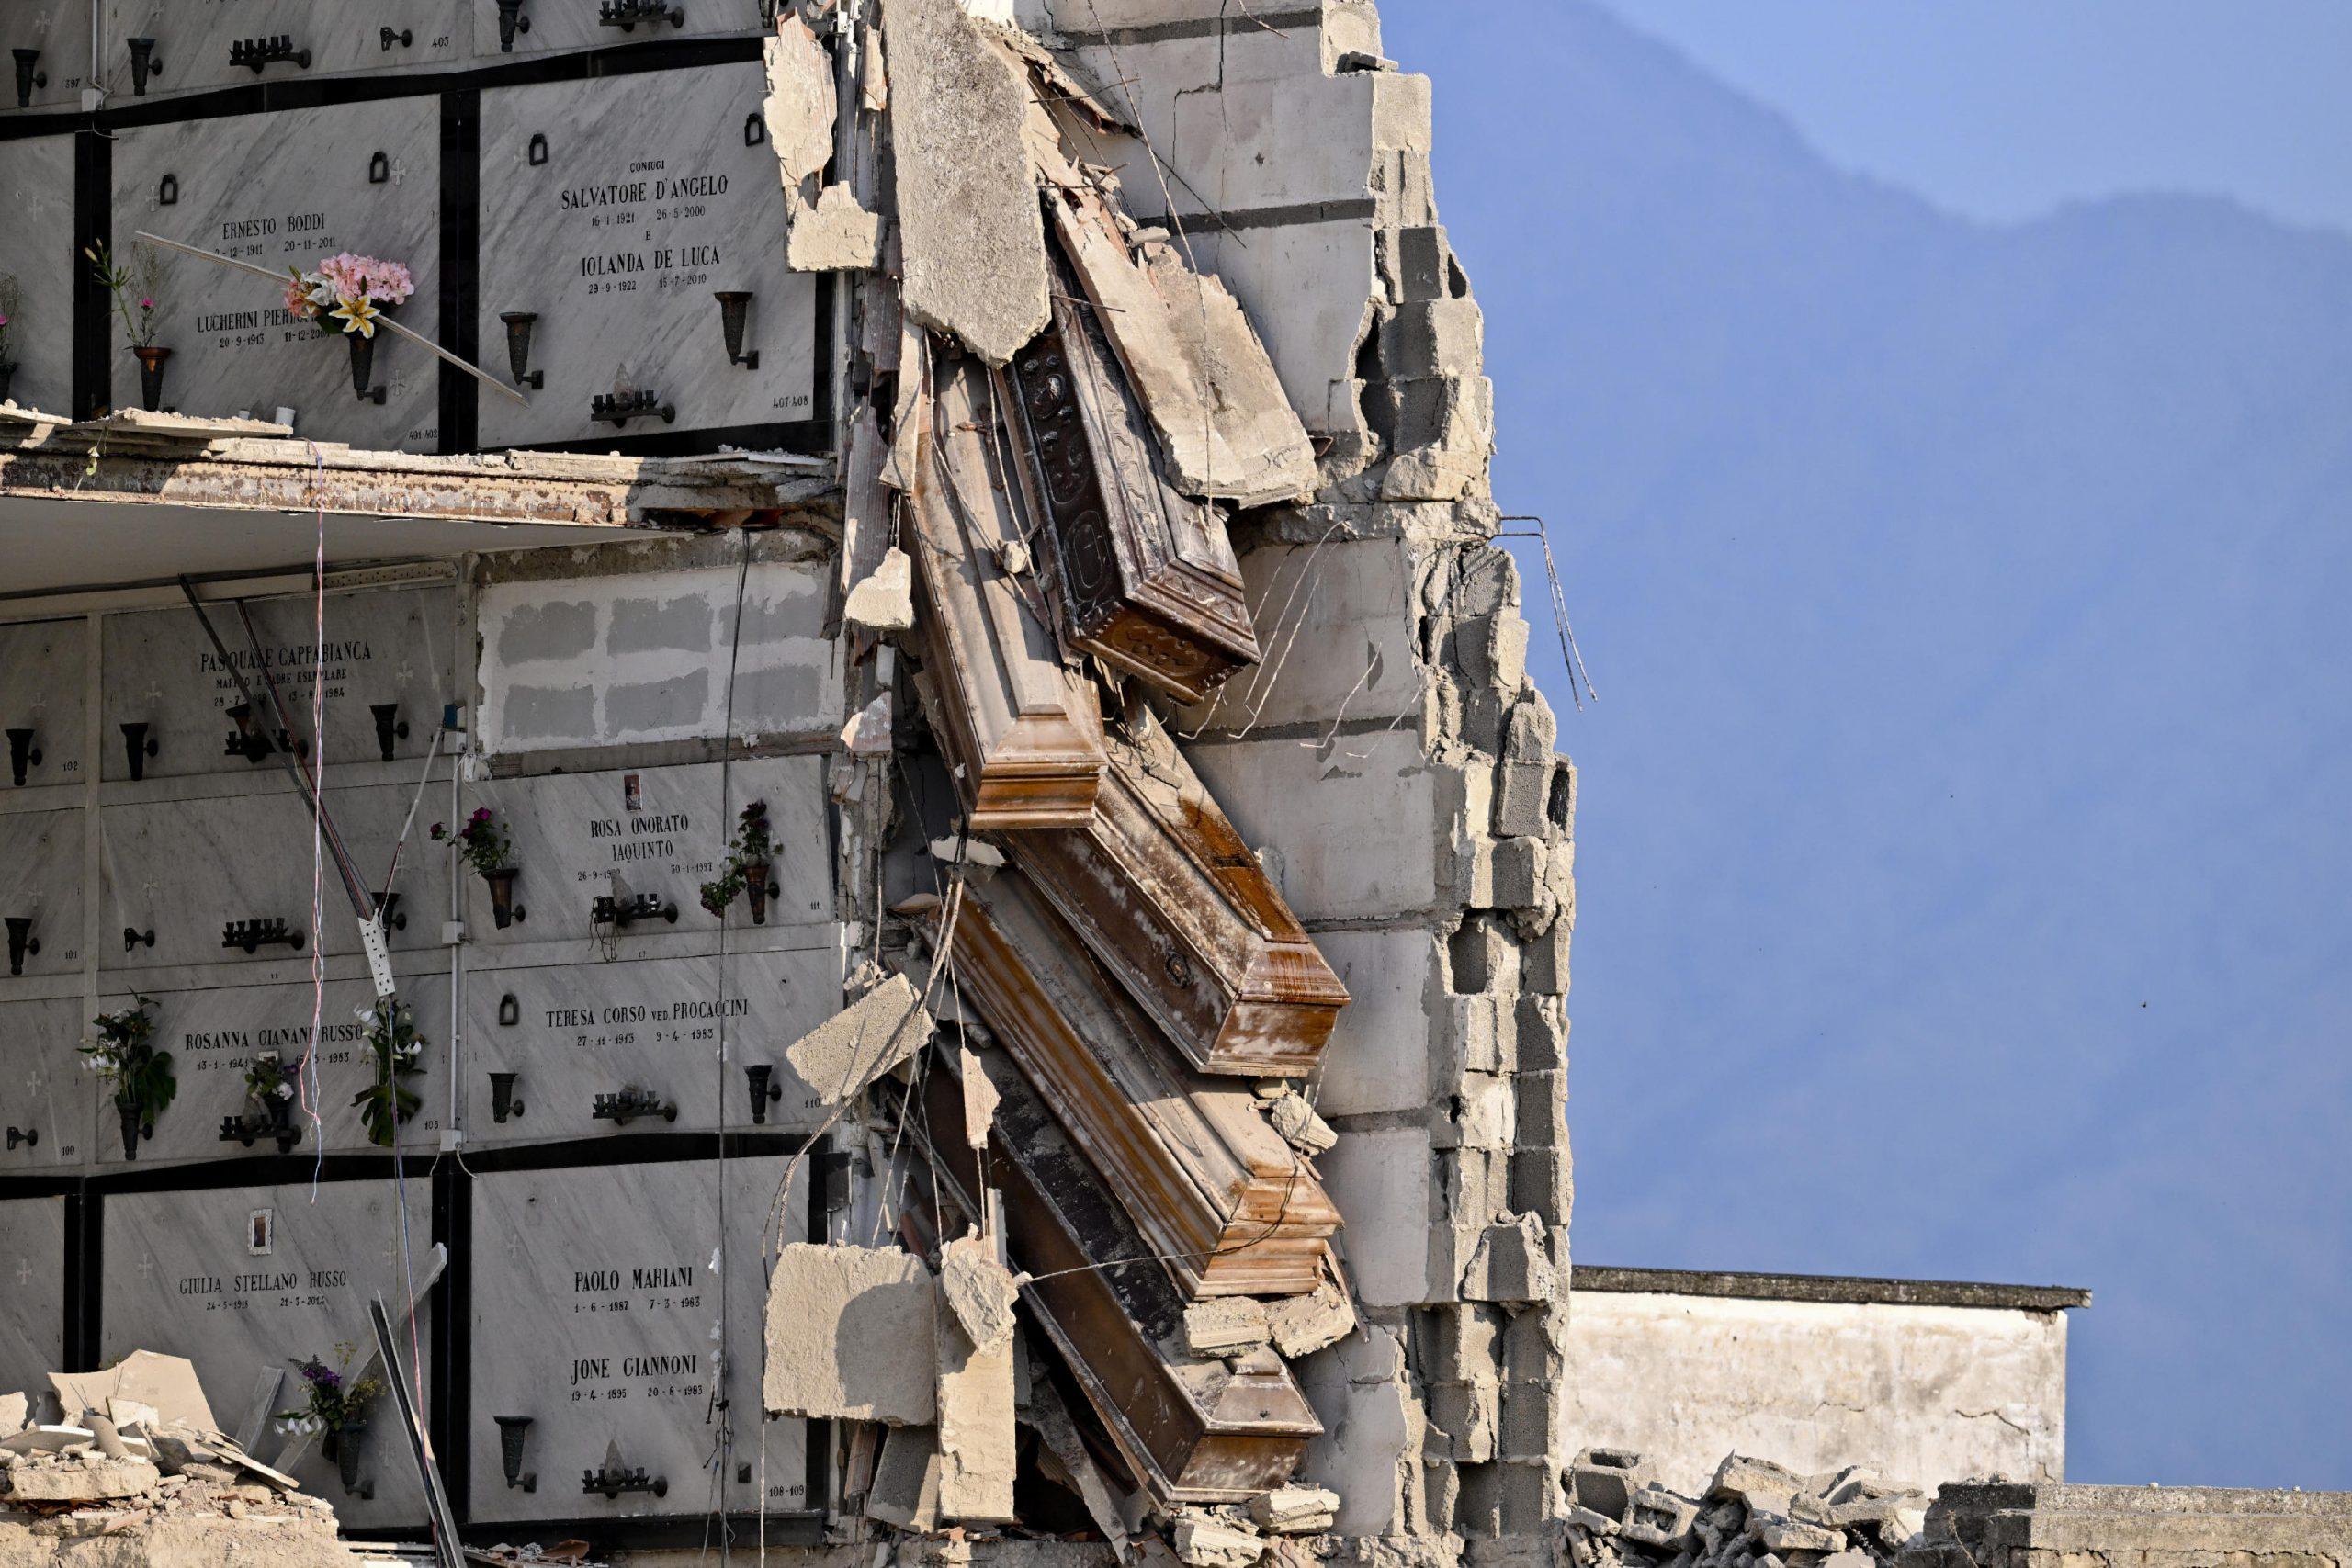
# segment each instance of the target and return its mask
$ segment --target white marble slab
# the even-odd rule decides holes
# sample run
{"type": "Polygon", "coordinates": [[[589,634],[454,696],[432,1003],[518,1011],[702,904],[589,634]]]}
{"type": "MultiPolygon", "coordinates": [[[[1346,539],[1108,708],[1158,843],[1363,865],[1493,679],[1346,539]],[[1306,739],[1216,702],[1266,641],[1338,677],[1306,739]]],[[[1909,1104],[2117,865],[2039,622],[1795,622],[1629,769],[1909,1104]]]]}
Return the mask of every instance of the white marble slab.
{"type": "MultiPolygon", "coordinates": [[[[313,697],[322,649],[326,684],[326,762],[329,767],[382,760],[372,706],[390,703],[409,734],[394,738],[394,759],[423,758],[430,747],[446,703],[456,698],[454,667],[457,622],[453,590],[439,587],[332,593],[325,600],[323,638],[315,630],[316,602],[306,596],[256,600],[249,604],[267,671],[292,719],[292,733],[311,742],[313,697]]],[[[263,682],[234,605],[206,606],[234,662],[234,672],[223,664],[194,612],[186,606],[107,615],[102,624],[102,779],[128,780],[129,760],[119,726],[144,722],[157,754],[144,759],[143,776],[149,780],[209,773],[253,774],[281,772],[274,756],[256,762],[226,752],[225,742],[236,728],[226,711],[243,700],[236,674],[254,691],[257,713],[267,706],[263,682]]],[[[6,694],[5,666],[0,666],[0,695],[6,694]]]]}
{"type": "MultiPolygon", "coordinates": [[[[16,364],[8,397],[20,406],[62,415],[72,413],[73,294],[77,256],[74,247],[74,155],[71,136],[48,136],[7,141],[0,160],[0,208],[11,220],[0,225],[0,273],[13,279],[17,300],[8,330],[8,347],[0,359],[16,364]]],[[[0,6],[0,31],[6,31],[8,6],[0,6]]],[[[13,62],[0,54],[0,71],[10,70],[13,62]]],[[[14,106],[12,90],[0,99],[14,106]]]]}
{"type": "Polygon", "coordinates": [[[0,1292],[5,1292],[9,1310],[0,1314],[0,1387],[12,1391],[46,1386],[45,1373],[63,1369],[64,1200],[58,1196],[0,1201],[0,1292]]]}
{"type": "MultiPolygon", "coordinates": [[[[18,958],[17,973],[26,977],[75,973],[84,967],[82,877],[84,812],[71,811],[0,814],[0,918],[31,919],[28,949],[18,958]]],[[[6,963],[10,951],[0,947],[0,998],[19,988],[6,963]]]]}
{"type": "MultiPolygon", "coordinates": [[[[463,878],[469,936],[498,947],[596,939],[698,937],[702,951],[715,951],[718,922],[699,905],[699,884],[718,876],[742,806],[764,801],[775,851],[771,878],[783,893],[770,900],[766,923],[774,928],[831,921],[834,917],[828,801],[823,792],[823,758],[805,756],[748,759],[727,767],[715,763],[483,781],[463,790],[465,810],[488,806],[514,845],[513,863],[521,869],[514,897],[527,915],[503,931],[495,927],[486,885],[469,871],[463,878]],[[619,931],[602,931],[591,922],[593,899],[601,895],[657,897],[678,910],[675,922],[651,919],[619,931]]],[[[751,929],[747,900],[739,897],[727,916],[729,924],[751,929]]]]}
{"type": "Polygon", "coordinates": [[[759,0],[664,0],[684,12],[684,25],[640,22],[628,30],[598,25],[598,0],[524,0],[519,16],[529,22],[527,28],[518,27],[508,48],[503,50],[496,0],[470,0],[474,44],[478,53],[493,58],[503,52],[515,55],[589,49],[606,49],[684,37],[755,36],[762,31],[759,0]]]}
{"type": "MultiPolygon", "coordinates": [[[[306,984],[149,991],[157,1045],[173,1053],[177,1093],[138,1150],[139,1164],[277,1153],[275,1143],[265,1137],[250,1147],[220,1138],[221,1120],[249,1111],[243,1077],[254,1055],[273,1050],[288,1063],[300,1057],[311,1034],[314,991],[306,984]]],[[[314,1089],[306,1082],[294,1103],[293,1119],[302,1132],[297,1153],[373,1151],[354,1097],[373,1081],[373,1065],[356,1010],[372,1004],[372,986],[362,980],[329,980],[319,1016],[322,1044],[314,1089]],[[305,1100],[320,1112],[320,1126],[313,1130],[305,1100]]],[[[401,1133],[404,1150],[431,1150],[448,1118],[448,981],[443,975],[407,977],[400,989],[425,1042],[423,1074],[409,1082],[424,1102],[401,1133]]],[[[98,1106],[96,1156],[109,1166],[124,1162],[118,1113],[107,1100],[98,1106]]],[[[108,1010],[130,1004],[128,993],[103,1001],[108,1010]]]]}
{"type": "MultiPolygon", "coordinates": [[[[78,107],[90,72],[91,0],[8,0],[0,6],[0,117],[49,112],[78,107]],[[14,52],[17,48],[40,51],[34,65],[36,75],[46,79],[32,85],[28,105],[20,107],[16,87],[14,52]]],[[[20,142],[10,145],[10,155],[26,144],[20,142]]],[[[66,188],[70,201],[70,176],[66,188]]]]}
{"type": "MultiPolygon", "coordinates": [[[[786,1162],[782,1156],[481,1174],[473,1186],[470,1516],[480,1521],[695,1516],[713,1506],[745,1512],[757,1506],[763,1432],[758,1403],[763,1291],[760,1238],[786,1162]],[[614,1441],[625,1464],[667,1479],[667,1494],[582,1495],[582,1472],[601,1467],[614,1441]],[[536,1492],[508,1487],[502,1473],[497,1416],[530,1417],[523,1468],[537,1474],[536,1492]],[[736,1414],[734,1463],[752,1467],[748,1483],[730,1468],[718,1489],[708,1468],[719,1435],[710,1405],[713,1384],[722,1386],[736,1414]],[[721,1179],[725,1179],[727,1340],[719,1344],[720,1276],[710,1267],[719,1246],[721,1179]]],[[[807,1506],[805,1427],[795,1420],[765,1425],[766,1506],[775,1512],[807,1506]]],[[[808,1170],[803,1166],[786,1222],[787,1237],[805,1238],[808,1170]]]]}
{"type": "MultiPolygon", "coordinates": [[[[25,728],[34,730],[32,744],[42,755],[27,768],[24,793],[59,785],[77,790],[85,780],[85,731],[87,631],[85,620],[65,620],[0,626],[0,728],[25,728]]],[[[0,797],[18,795],[6,750],[0,750],[0,797]]]]}
{"type": "Polygon", "coordinates": [[[479,344],[494,369],[506,370],[504,312],[536,312],[529,360],[547,378],[526,409],[493,397],[481,403],[480,437],[488,446],[588,441],[617,433],[590,417],[593,395],[648,389],[676,410],[674,423],[639,417],[616,432],[629,435],[808,420],[814,416],[815,284],[785,267],[786,210],[772,149],[746,141],[747,127],[759,128],[765,77],[757,62],[490,90],[481,93],[481,226],[479,344]],[[752,292],[745,348],[761,355],[756,371],[729,363],[715,289],[752,292]],[[545,161],[532,164],[536,138],[545,161]]]}
{"type": "MultiPolygon", "coordinates": [[[[266,794],[111,804],[101,808],[101,869],[106,908],[99,967],[122,974],[191,964],[263,964],[306,958],[321,934],[311,928],[313,833],[306,804],[288,787],[266,794]],[[226,922],[275,919],[303,932],[306,947],[262,946],[253,955],[222,945],[226,922]],[[155,933],[153,944],[126,945],[119,938],[125,930],[155,933]]],[[[435,786],[422,807],[392,885],[401,900],[387,942],[396,953],[437,947],[447,902],[448,855],[424,837],[434,817],[446,812],[447,786],[435,786]]],[[[414,798],[413,786],[380,785],[325,791],[326,807],[371,894],[383,888],[392,850],[414,798]]],[[[331,954],[359,952],[356,917],[331,862],[324,872],[324,941],[331,954]]]]}
{"type": "Polygon", "coordinates": [[[489,752],[510,753],[662,742],[725,735],[831,739],[843,725],[842,645],[829,631],[834,564],[823,555],[814,559],[757,560],[742,574],[734,565],[554,580],[537,577],[487,583],[479,595],[481,741],[489,752]],[[739,587],[745,609],[740,639],[734,623],[739,587]]]}
{"type": "MultiPolygon", "coordinates": [[[[77,1050],[86,1032],[87,1015],[79,998],[0,1001],[0,1125],[39,1134],[37,1142],[21,1142],[12,1150],[0,1142],[0,1174],[96,1163],[101,1151],[96,1138],[99,1085],[77,1050]]],[[[0,1381],[0,1389],[15,1386],[0,1381]]]]}
{"type": "Polygon", "coordinates": [[[465,1123],[469,1145],[610,1137],[623,1129],[592,1115],[595,1095],[633,1088],[650,1089],[678,1107],[675,1122],[632,1122],[628,1130],[716,1130],[722,1112],[730,1130],[752,1125],[746,1066],[770,1066],[778,1095],[762,1107],[768,1127],[815,1129],[825,1111],[783,1060],[782,1047],[839,1010],[841,961],[830,927],[820,946],[686,959],[469,971],[466,976],[465,1123]],[[516,1073],[514,1095],[525,1111],[497,1122],[490,1074],[516,1073]]]}
{"type": "MultiPolygon", "coordinates": [[[[426,96],[123,130],[113,145],[113,231],[121,256],[130,259],[133,231],[143,230],[278,271],[349,251],[404,263],[415,277],[416,294],[399,310],[401,323],[430,337],[436,334],[440,185],[438,99],[426,96]],[[370,164],[380,152],[388,177],[370,184],[370,164]]],[[[296,410],[298,434],[381,449],[431,450],[438,444],[438,366],[423,348],[379,333],[371,382],[388,389],[385,407],[356,398],[345,344],[286,313],[279,287],[195,257],[171,259],[161,287],[157,344],[171,348],[163,402],[190,414],[271,416],[280,405],[296,410]]],[[[112,364],[114,401],[137,406],[139,368],[118,323],[112,364]]]]}
{"type": "Polygon", "coordinates": [[[145,96],[155,97],[262,82],[275,85],[333,76],[392,73],[448,66],[471,52],[462,0],[371,0],[367,6],[315,4],[315,0],[107,0],[107,86],[118,103],[133,93],[130,56],[121,40],[137,35],[154,38],[153,55],[164,68],[147,84],[145,96]],[[259,73],[231,62],[232,46],[240,39],[283,37],[311,56],[307,68],[289,62],[270,63],[259,73]]]}
{"type": "MultiPolygon", "coordinates": [[[[293,1360],[310,1359],[338,1365],[338,1346],[374,1347],[368,1303],[379,1292],[397,1325],[405,1298],[400,1211],[390,1179],[322,1181],[313,1199],[310,1183],[110,1195],[103,1200],[99,1360],[107,1363],[139,1348],[189,1358],[217,1417],[232,1426],[243,1418],[259,1372],[283,1369],[288,1376],[280,1408],[294,1408],[300,1394],[293,1360]]],[[[305,1488],[332,1501],[342,1524],[366,1528],[420,1522],[424,1500],[389,1394],[363,1437],[362,1486],[373,1498],[345,1494],[334,1469],[315,1446],[292,1472],[305,1488]]],[[[406,1180],[409,1258],[414,1269],[424,1269],[432,1245],[429,1182],[414,1176],[406,1180]]],[[[418,1321],[418,1343],[430,1345],[430,1312],[418,1321]]],[[[430,1386],[430,1366],[408,1369],[430,1386]]],[[[266,1455],[278,1439],[274,1430],[262,1446],[266,1455]]]]}

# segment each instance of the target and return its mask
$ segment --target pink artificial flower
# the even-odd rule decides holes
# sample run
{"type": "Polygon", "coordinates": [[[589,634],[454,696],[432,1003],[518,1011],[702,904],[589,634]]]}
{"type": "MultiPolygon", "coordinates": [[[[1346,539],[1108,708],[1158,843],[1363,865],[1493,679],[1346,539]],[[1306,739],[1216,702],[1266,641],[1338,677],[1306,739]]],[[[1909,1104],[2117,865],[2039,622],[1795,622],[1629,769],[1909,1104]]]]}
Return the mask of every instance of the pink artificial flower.
{"type": "Polygon", "coordinates": [[[142,298],[140,302],[140,306],[142,310],[152,310],[154,307],[154,301],[150,298],[142,298]]]}

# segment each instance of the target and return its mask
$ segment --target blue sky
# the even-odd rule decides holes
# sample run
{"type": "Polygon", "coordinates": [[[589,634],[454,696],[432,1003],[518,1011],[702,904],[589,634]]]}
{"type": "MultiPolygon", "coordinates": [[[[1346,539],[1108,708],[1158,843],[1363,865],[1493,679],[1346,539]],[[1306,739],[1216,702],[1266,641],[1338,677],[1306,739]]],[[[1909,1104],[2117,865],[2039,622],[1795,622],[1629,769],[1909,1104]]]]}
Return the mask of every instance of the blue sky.
{"type": "Polygon", "coordinates": [[[1571,1076],[1578,1258],[1597,1263],[1990,1279],[2091,1286],[2098,1303],[2074,1321],[2068,1468],[2077,1481],[2352,1488],[2352,141],[2334,96],[2352,47],[2352,6],[2116,1],[1499,0],[1480,8],[1388,0],[1385,51],[1437,83],[1439,205],[1488,317],[1501,509],[1548,518],[1600,702],[1575,712],[1531,574],[1538,668],[1581,776],[1571,1076]]]}

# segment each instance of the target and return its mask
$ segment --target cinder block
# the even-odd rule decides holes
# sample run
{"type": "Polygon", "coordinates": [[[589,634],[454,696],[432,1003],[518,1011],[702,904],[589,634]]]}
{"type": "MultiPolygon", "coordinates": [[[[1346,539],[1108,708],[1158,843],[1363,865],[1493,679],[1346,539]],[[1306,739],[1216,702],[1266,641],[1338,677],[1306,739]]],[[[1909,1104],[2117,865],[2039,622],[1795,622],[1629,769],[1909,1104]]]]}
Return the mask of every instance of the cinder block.
{"type": "Polygon", "coordinates": [[[1508,995],[1519,990],[1519,945],[1506,926],[1489,915],[1465,915],[1449,942],[1450,989],[1457,995],[1488,994],[1508,995]]]}
{"type": "Polygon", "coordinates": [[[1422,1416],[1410,1400],[1393,1337],[1378,1325],[1367,1325],[1364,1331],[1295,1363],[1303,1389],[1325,1430],[1309,1443],[1301,1472],[1338,1493],[1341,1500],[1335,1530],[1349,1535],[1393,1535],[1409,1528],[1399,1470],[1418,1472],[1422,1467],[1404,1463],[1419,1453],[1423,1431],[1422,1416]]]}
{"type": "Polygon", "coordinates": [[[1510,1159],[1510,1204],[1513,1212],[1538,1213],[1549,1224],[1567,1224],[1573,1202],[1572,1165],[1565,1142],[1560,1149],[1515,1148],[1510,1159]]]}
{"type": "Polygon", "coordinates": [[[1565,1135],[1566,1103],[1565,1074],[1522,1071],[1510,1078],[1515,1093],[1513,1122],[1517,1147],[1550,1147],[1565,1135]]]}
{"type": "Polygon", "coordinates": [[[1482,1224],[1512,1211],[1510,1201],[1510,1175],[1512,1156],[1508,1150],[1465,1147],[1448,1150],[1439,1156],[1447,1187],[1448,1212],[1457,1223],[1482,1224]]]}
{"type": "Polygon", "coordinates": [[[1479,375],[1483,350],[1483,314],[1475,299],[1445,298],[1410,300],[1401,306],[1382,329],[1382,363],[1393,378],[1479,375]]]}
{"type": "Polygon", "coordinates": [[[1634,1494],[1650,1483],[1654,1471],[1637,1452],[1621,1449],[1589,1448],[1577,1454],[1568,1467],[1568,1483],[1575,1503],[1623,1523],[1634,1494]]]}
{"type": "Polygon", "coordinates": [[[1544,1531],[1566,1512],[1566,1502],[1558,1477],[1547,1461],[1506,1461],[1464,1467],[1459,1528],[1464,1538],[1492,1540],[1516,1535],[1532,1535],[1544,1531]]]}
{"type": "Polygon", "coordinates": [[[1515,911],[1539,908],[1545,895],[1548,847],[1538,838],[1513,838],[1492,840],[1492,885],[1489,892],[1490,908],[1515,911]]]}
{"type": "Polygon", "coordinates": [[[1329,759],[1288,739],[1194,743],[1187,758],[1248,843],[1280,846],[1285,863],[1281,889],[1295,913],[1306,920],[1389,919],[1431,910],[1439,902],[1440,854],[1456,804],[1442,770],[1428,761],[1414,732],[1400,730],[1342,739],[1329,759]],[[1382,825],[1375,844],[1364,832],[1369,822],[1382,825]]]}
{"type": "Polygon", "coordinates": [[[1538,1216],[1522,1213],[1515,1223],[1492,1224],[1482,1231],[1461,1273],[1461,1292],[1464,1300],[1516,1303],[1550,1302],[1566,1287],[1561,1269],[1555,1264],[1552,1234],[1538,1216]]]}
{"type": "MultiPolygon", "coordinates": [[[[1564,998],[1569,990],[1570,972],[1571,921],[1557,917],[1543,934],[1522,945],[1521,985],[1524,990],[1546,998],[1564,998]]],[[[1554,845],[1555,852],[1566,846],[1554,845]]],[[[1522,1056],[1527,1043],[1522,1041],[1522,1056]]]]}
{"type": "Polygon", "coordinates": [[[1555,1384],[1519,1382],[1504,1385],[1500,1391],[1500,1419],[1498,1432],[1498,1457],[1515,1461],[1546,1461],[1559,1451],[1559,1430],[1564,1404],[1555,1384]]]}
{"type": "Polygon", "coordinates": [[[1427,1389],[1426,1404],[1431,1427],[1451,1439],[1455,1459],[1464,1463],[1483,1463],[1497,1457],[1501,1413],[1499,1386],[1492,1382],[1432,1383],[1427,1389]]]}
{"type": "MultiPolygon", "coordinates": [[[[1476,1150],[1510,1151],[1513,1144],[1518,1095],[1514,1079],[1498,1075],[1466,1073],[1457,1089],[1458,1110],[1453,1121],[1460,1147],[1476,1150]]],[[[1487,1214],[1464,1217],[1484,1222],[1487,1214]]]]}
{"type": "MultiPolygon", "coordinates": [[[[1513,1039],[1510,1049],[1514,1071],[1562,1072],[1567,1065],[1566,1045],[1568,1024],[1562,998],[1539,993],[1521,996],[1514,1006],[1513,1039]]],[[[1536,944],[1531,942],[1521,952],[1532,952],[1536,944]]]]}
{"type": "MultiPolygon", "coordinates": [[[[1518,1022],[1506,1010],[1514,1008],[1509,998],[1499,995],[1483,994],[1473,996],[1454,996],[1448,998],[1452,1032],[1449,1054],[1440,1061],[1444,1070],[1437,1081],[1447,1085],[1455,1081],[1465,1072],[1509,1072],[1516,1055],[1518,1022]]],[[[1426,1089],[1415,1106],[1428,1104],[1426,1089]]]]}
{"type": "Polygon", "coordinates": [[[1556,1386],[1562,1374],[1567,1325],[1566,1313],[1555,1307],[1502,1314],[1501,1372],[1506,1383],[1538,1383],[1556,1386]]]}
{"type": "Polygon", "coordinates": [[[1447,1055],[1476,1050],[1490,1062],[1501,1055],[1497,997],[1445,998],[1438,938],[1424,927],[1316,933],[1315,942],[1350,993],[1326,1051],[1317,1109],[1328,1117],[1418,1111],[1429,1105],[1433,1069],[1442,1068],[1447,1055]],[[1486,1018],[1464,1020],[1464,1010],[1485,1008],[1486,1018]],[[1483,1033],[1465,1040],[1464,1030],[1483,1030],[1483,1033]],[[1444,1009],[1432,1021],[1432,1006],[1444,1009]]]}
{"type": "Polygon", "coordinates": [[[1409,302],[1438,299],[1450,296],[1452,256],[1444,227],[1431,224],[1394,231],[1395,261],[1400,299],[1409,302]]]}
{"type": "Polygon", "coordinates": [[[1414,1314],[1416,1362],[1424,1376],[1433,1382],[1472,1382],[1502,1374],[1507,1315],[1496,1307],[1464,1303],[1436,1306],[1414,1314]]]}
{"type": "Polygon", "coordinates": [[[1379,1216],[1378,1222],[1351,1225],[1339,1236],[1361,1302],[1371,1307],[1417,1305],[1453,1296],[1448,1284],[1431,1282],[1431,1233],[1445,1228],[1436,1209],[1434,1159],[1429,1133],[1416,1129],[1351,1132],[1318,1162],[1326,1190],[1343,1214],[1379,1216]]]}

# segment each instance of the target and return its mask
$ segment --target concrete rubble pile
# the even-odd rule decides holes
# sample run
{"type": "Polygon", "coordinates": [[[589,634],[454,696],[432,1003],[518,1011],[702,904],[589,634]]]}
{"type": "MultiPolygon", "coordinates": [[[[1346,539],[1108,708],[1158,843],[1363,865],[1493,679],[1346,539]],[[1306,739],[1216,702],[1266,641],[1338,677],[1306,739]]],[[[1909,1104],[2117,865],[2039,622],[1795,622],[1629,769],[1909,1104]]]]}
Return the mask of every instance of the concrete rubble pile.
{"type": "Polygon", "coordinates": [[[234,1562],[269,1568],[353,1564],[359,1561],[339,1538],[334,1507],[216,1429],[187,1361],[141,1351],[101,1374],[51,1374],[51,1389],[0,1399],[0,1566],[62,1562],[197,1564],[234,1562]]]}
{"type": "Polygon", "coordinates": [[[1725,1457],[1702,1497],[1688,1497],[1657,1483],[1640,1454],[1596,1447],[1578,1452],[1569,1470],[1572,1506],[1566,1520],[1566,1548],[1577,1568],[1869,1568],[1912,1560],[1915,1544],[1924,1547],[1930,1499],[1919,1486],[1885,1480],[1860,1464],[1808,1477],[1766,1460],[1734,1454],[1725,1457]]]}

